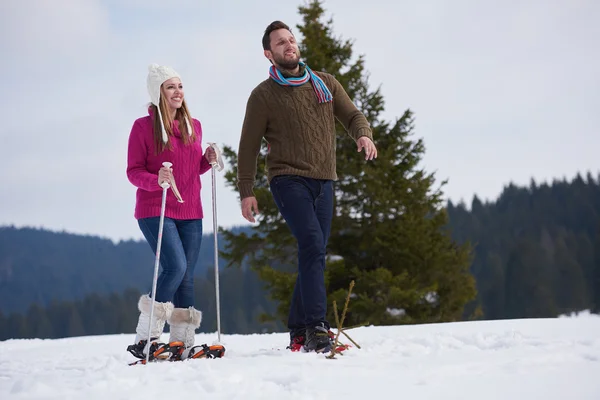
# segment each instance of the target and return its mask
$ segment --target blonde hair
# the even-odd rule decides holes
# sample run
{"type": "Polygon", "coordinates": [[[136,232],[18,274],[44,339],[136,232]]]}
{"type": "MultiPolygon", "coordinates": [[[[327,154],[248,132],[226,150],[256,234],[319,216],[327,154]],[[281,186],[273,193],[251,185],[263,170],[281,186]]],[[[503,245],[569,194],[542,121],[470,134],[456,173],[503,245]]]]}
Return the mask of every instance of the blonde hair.
{"type": "Polygon", "coordinates": [[[153,114],[153,132],[155,147],[155,155],[167,149],[172,151],[171,137],[174,135],[173,130],[173,121],[176,120],[179,122],[179,128],[183,141],[186,146],[195,142],[197,137],[192,118],[187,104],[184,99],[181,107],[176,110],[175,118],[173,119],[166,100],[162,93],[162,84],[161,87],[161,94],[159,103],[160,107],[160,115],[162,115],[163,122],[168,139],[167,143],[164,143],[162,137],[162,128],[161,123],[158,117],[159,115],[157,108],[153,103],[149,104],[153,114]],[[191,135],[188,129],[187,121],[189,121],[189,126],[192,130],[191,135]]]}

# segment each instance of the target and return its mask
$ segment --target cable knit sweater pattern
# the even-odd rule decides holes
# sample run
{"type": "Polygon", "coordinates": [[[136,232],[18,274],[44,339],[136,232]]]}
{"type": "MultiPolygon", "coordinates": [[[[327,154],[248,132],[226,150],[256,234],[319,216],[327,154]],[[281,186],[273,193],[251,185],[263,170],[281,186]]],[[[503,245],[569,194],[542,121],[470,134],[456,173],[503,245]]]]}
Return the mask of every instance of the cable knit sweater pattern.
{"type": "Polygon", "coordinates": [[[153,136],[153,125],[151,115],[137,119],[134,123],[128,141],[127,176],[132,184],[137,187],[134,215],[135,219],[160,216],[162,196],[162,189],[158,183],[158,171],[162,167],[162,163],[167,161],[172,163],[173,176],[184,202],[178,202],[171,189],[168,189],[165,213],[165,217],[176,219],[203,219],[203,211],[200,193],[201,187],[200,175],[208,171],[211,167],[202,152],[202,130],[200,122],[193,118],[193,122],[197,138],[193,144],[185,146],[179,130],[178,121],[174,121],[173,130],[175,134],[169,138],[174,149],[168,149],[156,154],[153,136]]]}
{"type": "Polygon", "coordinates": [[[238,187],[241,198],[253,196],[258,156],[263,137],[269,144],[270,150],[266,160],[268,177],[270,181],[275,175],[292,174],[319,179],[337,180],[336,167],[336,138],[335,119],[339,120],[350,136],[356,140],[365,135],[372,139],[372,133],[368,121],[352,102],[342,86],[333,75],[322,72],[315,72],[327,85],[333,96],[333,102],[319,103],[310,82],[297,86],[281,86],[270,78],[262,82],[252,91],[248,101],[238,151],[238,187]]]}

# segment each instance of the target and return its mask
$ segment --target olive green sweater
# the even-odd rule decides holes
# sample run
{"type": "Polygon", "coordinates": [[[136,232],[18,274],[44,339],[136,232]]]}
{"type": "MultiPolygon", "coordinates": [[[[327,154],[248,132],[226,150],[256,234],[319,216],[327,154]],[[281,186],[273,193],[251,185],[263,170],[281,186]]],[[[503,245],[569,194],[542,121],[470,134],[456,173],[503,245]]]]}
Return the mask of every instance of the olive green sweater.
{"type": "Polygon", "coordinates": [[[333,75],[322,72],[315,72],[324,82],[332,93],[333,101],[319,104],[312,85],[310,81],[300,86],[281,86],[270,78],[262,82],[252,91],[248,101],[238,151],[238,187],[241,199],[254,195],[253,190],[257,169],[257,159],[263,137],[270,147],[266,162],[267,172],[269,181],[276,175],[291,174],[320,179],[337,180],[336,167],[336,139],[335,118],[339,120],[349,134],[355,141],[362,136],[372,137],[370,126],[366,118],[354,105],[342,86],[333,75]]]}

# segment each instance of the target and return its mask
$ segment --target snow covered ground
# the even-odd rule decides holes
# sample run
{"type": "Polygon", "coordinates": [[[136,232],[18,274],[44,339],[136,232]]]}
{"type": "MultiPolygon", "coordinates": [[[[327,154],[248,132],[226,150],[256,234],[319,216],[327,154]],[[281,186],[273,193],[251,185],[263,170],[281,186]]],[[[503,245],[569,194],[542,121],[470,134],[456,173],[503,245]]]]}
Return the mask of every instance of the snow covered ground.
{"type": "MultiPolygon", "coordinates": [[[[257,335],[221,335],[227,351],[223,359],[127,366],[134,358],[124,350],[135,336],[129,334],[72,338],[56,340],[11,340],[0,342],[0,399],[68,399],[101,400],[174,398],[179,399],[404,399],[516,400],[551,399],[600,400],[600,316],[586,314],[570,318],[486,321],[409,326],[359,328],[349,332],[363,349],[354,348],[333,361],[312,353],[293,353],[275,348],[287,345],[287,333],[257,335]]],[[[197,343],[214,343],[217,334],[197,334],[197,343]]]]}

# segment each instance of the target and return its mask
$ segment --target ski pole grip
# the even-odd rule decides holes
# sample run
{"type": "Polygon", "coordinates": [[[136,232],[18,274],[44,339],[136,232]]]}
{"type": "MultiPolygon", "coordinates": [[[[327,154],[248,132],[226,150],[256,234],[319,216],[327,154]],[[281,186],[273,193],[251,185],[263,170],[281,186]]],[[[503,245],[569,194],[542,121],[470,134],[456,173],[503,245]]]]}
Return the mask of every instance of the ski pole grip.
{"type": "MultiPolygon", "coordinates": [[[[165,181],[160,184],[160,186],[164,189],[168,189],[170,186],[171,185],[167,182],[165,181]]],[[[164,162],[162,163],[163,167],[170,168],[172,167],[172,163],[170,162],[164,162]]]]}
{"type": "Polygon", "coordinates": [[[215,151],[216,155],[216,161],[210,163],[213,169],[215,169],[218,171],[220,171],[224,169],[224,164],[222,159],[222,155],[220,150],[216,143],[212,142],[208,142],[209,146],[215,151]]]}

